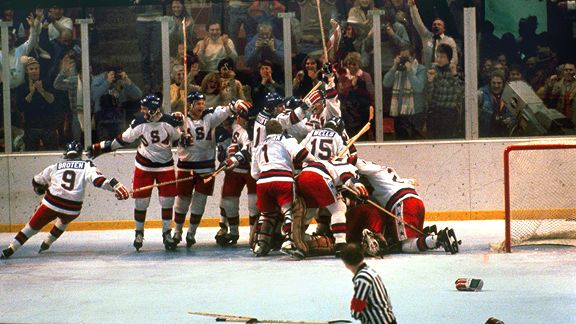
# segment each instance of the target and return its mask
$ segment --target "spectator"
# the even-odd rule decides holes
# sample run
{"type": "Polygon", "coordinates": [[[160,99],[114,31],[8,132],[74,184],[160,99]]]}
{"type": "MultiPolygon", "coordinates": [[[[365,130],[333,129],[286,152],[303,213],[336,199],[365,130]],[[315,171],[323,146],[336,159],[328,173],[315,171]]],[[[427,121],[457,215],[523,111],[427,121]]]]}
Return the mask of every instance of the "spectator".
{"type": "Polygon", "coordinates": [[[479,133],[480,137],[508,137],[514,125],[516,125],[516,119],[505,104],[502,98],[502,94],[505,83],[504,75],[500,73],[493,73],[490,78],[489,84],[479,89],[478,94],[479,116],[479,133]]]}
{"type": "Polygon", "coordinates": [[[354,24],[361,39],[365,39],[373,25],[372,16],[368,11],[374,9],[374,0],[356,0],[353,7],[349,9],[348,16],[348,23],[354,24]]]}
{"type": "MultiPolygon", "coordinates": [[[[403,48],[410,45],[410,40],[406,30],[402,24],[394,21],[389,16],[385,16],[382,26],[381,41],[381,64],[383,73],[386,73],[392,66],[394,62],[395,53],[397,53],[403,48]]],[[[365,50],[369,53],[373,53],[373,42],[371,38],[365,40],[365,50]]],[[[372,32],[371,30],[368,35],[371,36],[372,32]]]]}
{"type": "Polygon", "coordinates": [[[283,44],[281,40],[275,38],[272,33],[273,29],[271,24],[264,22],[258,25],[258,33],[251,38],[246,45],[245,50],[245,61],[248,66],[255,66],[259,62],[266,60],[270,61],[275,64],[279,65],[283,65],[284,53],[283,44]]]}
{"type": "Polygon", "coordinates": [[[218,70],[220,74],[221,87],[220,88],[221,100],[220,105],[225,105],[229,103],[234,99],[240,99],[245,100],[247,99],[244,93],[243,86],[241,82],[236,79],[236,74],[234,70],[234,61],[228,58],[227,58],[220,61],[218,65],[218,70]]]}
{"type": "Polygon", "coordinates": [[[518,49],[521,55],[525,57],[529,57],[536,56],[538,51],[538,45],[540,44],[540,40],[536,32],[538,24],[537,16],[530,16],[525,18],[520,19],[518,25],[518,32],[519,36],[518,43],[518,49]]]}
{"type": "Polygon", "coordinates": [[[497,61],[496,60],[493,64],[491,71],[489,73],[489,78],[493,73],[497,73],[505,77],[505,79],[507,79],[508,71],[507,72],[507,67],[503,64],[497,61]]]}
{"type": "Polygon", "coordinates": [[[384,75],[383,84],[384,87],[392,87],[392,93],[390,109],[390,115],[394,120],[394,127],[396,139],[417,139],[422,137],[421,132],[424,119],[424,89],[426,82],[426,68],[415,59],[414,50],[413,46],[401,51],[394,61],[394,66],[384,75]]]}
{"type": "Polygon", "coordinates": [[[341,253],[341,257],[345,267],[353,273],[354,293],[350,305],[352,317],[364,323],[395,324],[396,320],[388,294],[380,276],[364,262],[364,252],[361,246],[355,243],[350,243],[345,246],[341,253]]]}
{"type": "Polygon", "coordinates": [[[169,24],[169,30],[170,46],[171,52],[178,50],[178,45],[184,43],[184,35],[182,26],[182,22],[185,21],[186,31],[186,43],[187,48],[192,49],[196,43],[196,34],[194,31],[194,21],[185,7],[184,0],[172,0],[170,3],[170,7],[172,15],[169,24]]]}
{"type": "Polygon", "coordinates": [[[62,30],[57,39],[49,40],[47,28],[43,28],[39,36],[39,45],[48,52],[50,59],[40,59],[41,64],[47,73],[49,80],[54,80],[59,70],[60,63],[63,57],[73,49],[74,45],[72,38],[72,32],[67,29],[62,30]]]}
{"type": "Polygon", "coordinates": [[[522,70],[522,69],[519,65],[513,64],[515,65],[511,65],[509,69],[509,81],[525,81],[523,77],[522,70]]]}
{"type": "Polygon", "coordinates": [[[184,88],[184,69],[183,65],[173,65],[171,72],[171,77],[170,94],[171,112],[184,112],[184,107],[187,95],[184,88]]]}
{"type": "Polygon", "coordinates": [[[318,76],[319,62],[310,56],[306,56],[303,62],[302,70],[298,71],[293,81],[293,92],[294,96],[298,98],[302,98],[308,94],[318,81],[318,76]]]}
{"type": "Polygon", "coordinates": [[[139,87],[131,81],[127,74],[122,67],[117,66],[110,68],[106,71],[98,75],[92,80],[91,89],[92,98],[94,103],[94,110],[97,136],[98,140],[113,138],[120,133],[125,123],[133,119],[140,106],[137,101],[142,97],[143,93],[139,87]]]}
{"type": "Polygon", "coordinates": [[[83,122],[84,110],[83,112],[82,87],[80,53],[73,50],[64,56],[61,62],[59,72],[54,81],[53,85],[56,90],[67,91],[68,99],[70,106],[70,126],[72,135],[72,139],[82,143],[82,132],[84,128],[83,122]]]}
{"type": "Polygon", "coordinates": [[[434,19],[432,26],[432,32],[426,28],[422,20],[415,2],[415,0],[408,0],[408,4],[410,8],[410,14],[413,22],[417,30],[422,42],[423,54],[423,61],[425,66],[429,69],[436,60],[436,52],[440,44],[448,44],[452,49],[452,58],[450,63],[458,67],[458,55],[456,43],[454,39],[444,34],[445,32],[445,24],[443,20],[438,18],[434,19]]]}
{"type": "Polygon", "coordinates": [[[230,38],[234,44],[239,44],[239,32],[242,25],[247,35],[254,35],[256,32],[255,26],[252,26],[253,30],[250,31],[248,21],[249,21],[248,10],[251,1],[235,0],[230,0],[228,10],[229,17],[227,29],[230,38]]]}
{"type": "Polygon", "coordinates": [[[259,72],[259,77],[256,83],[252,87],[252,96],[253,102],[254,112],[250,112],[256,114],[260,112],[265,107],[265,102],[266,94],[271,93],[277,93],[283,96],[284,94],[284,87],[282,83],[276,82],[273,78],[273,66],[272,62],[266,60],[261,62],[260,63],[258,68],[259,72]]]}
{"type": "Polygon", "coordinates": [[[49,40],[51,41],[59,38],[64,31],[68,31],[72,35],[73,27],[73,22],[71,18],[64,16],[64,10],[61,6],[54,5],[48,9],[48,17],[46,17],[45,24],[47,24],[49,40]]]}
{"type": "Polygon", "coordinates": [[[335,56],[335,62],[339,63],[344,60],[348,53],[353,52],[361,52],[363,44],[363,39],[359,38],[356,25],[351,23],[346,22],[344,26],[344,30],[335,56]]]}
{"type": "Polygon", "coordinates": [[[501,48],[502,41],[494,33],[494,25],[490,20],[485,20],[480,28],[479,43],[479,48],[480,58],[491,58],[496,56],[498,52],[501,48]]]}
{"type": "Polygon", "coordinates": [[[480,86],[488,85],[490,76],[492,74],[493,64],[493,60],[490,58],[484,58],[482,61],[480,68],[479,73],[478,81],[480,86]]]}
{"type": "Polygon", "coordinates": [[[188,78],[187,76],[189,89],[193,89],[196,91],[200,91],[200,86],[203,79],[203,77],[201,73],[200,72],[200,65],[198,56],[194,55],[191,55],[189,59],[188,61],[187,59],[188,69],[188,78]]]}
{"type": "MultiPolygon", "coordinates": [[[[373,101],[374,91],[374,86],[370,74],[362,70],[361,55],[357,52],[352,52],[347,55],[344,61],[346,68],[339,71],[337,89],[341,104],[342,115],[348,134],[355,134],[368,122],[370,114],[370,106],[373,101]]],[[[359,139],[364,140],[371,139],[372,133],[367,133],[359,139]]]]}
{"type": "MultiPolygon", "coordinates": [[[[21,58],[30,54],[31,50],[35,47],[38,42],[38,36],[40,23],[30,15],[27,17],[27,21],[30,25],[30,34],[27,41],[18,46],[15,46],[16,42],[16,36],[12,33],[8,33],[8,60],[10,64],[9,68],[11,77],[8,81],[11,89],[14,89],[21,85],[25,82],[25,65],[21,63],[21,58]]],[[[0,51],[0,71],[2,71],[2,59],[3,51],[0,51]]],[[[0,82],[2,79],[2,74],[0,73],[0,82]]]]}
{"type": "Polygon", "coordinates": [[[462,102],[464,95],[463,82],[458,75],[456,65],[452,62],[452,47],[447,44],[440,44],[436,50],[436,63],[432,68],[428,70],[427,77],[426,98],[427,116],[426,127],[428,134],[428,138],[439,139],[455,138],[461,135],[463,124],[462,111],[462,102]]]}
{"type": "Polygon", "coordinates": [[[206,75],[202,81],[201,86],[201,91],[205,97],[206,107],[214,107],[218,106],[222,102],[220,90],[221,85],[220,74],[217,72],[211,72],[206,75]]]}
{"type": "Polygon", "coordinates": [[[50,83],[46,82],[40,78],[40,65],[35,58],[23,56],[21,61],[25,66],[26,71],[25,82],[15,89],[15,94],[17,102],[17,106],[24,117],[24,140],[27,151],[36,151],[41,149],[48,150],[54,150],[58,149],[58,139],[59,141],[58,126],[62,123],[58,119],[59,114],[54,95],[50,83]]]}
{"type": "Polygon", "coordinates": [[[282,27],[281,21],[278,17],[278,13],[286,12],[286,6],[277,0],[268,1],[254,0],[248,9],[248,15],[249,17],[246,30],[247,38],[251,39],[255,34],[259,32],[257,26],[261,24],[266,24],[274,27],[272,30],[278,33],[273,35],[280,38],[282,27]]]}
{"type": "Polygon", "coordinates": [[[557,100],[557,104],[553,107],[549,108],[554,108],[559,111],[575,123],[576,123],[576,66],[573,62],[566,62],[563,66],[562,74],[559,76],[555,74],[550,77],[546,83],[545,88],[545,98],[553,98],[557,100]]]}
{"type": "Polygon", "coordinates": [[[228,36],[222,33],[220,23],[216,22],[211,22],[206,25],[207,27],[208,36],[204,39],[199,41],[194,48],[194,54],[199,56],[200,70],[206,72],[210,72],[217,71],[217,66],[220,61],[225,58],[230,58],[235,61],[239,58],[233,42],[228,36]]]}

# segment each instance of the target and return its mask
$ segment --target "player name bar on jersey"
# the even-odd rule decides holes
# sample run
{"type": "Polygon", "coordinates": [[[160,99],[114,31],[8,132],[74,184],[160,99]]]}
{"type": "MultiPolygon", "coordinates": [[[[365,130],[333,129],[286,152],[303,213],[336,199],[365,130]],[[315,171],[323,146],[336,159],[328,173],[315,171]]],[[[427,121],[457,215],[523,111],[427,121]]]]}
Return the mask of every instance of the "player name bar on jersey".
{"type": "Polygon", "coordinates": [[[314,130],[312,136],[330,137],[335,137],[336,132],[332,130],[314,130]]]}
{"type": "Polygon", "coordinates": [[[83,169],[84,167],[84,161],[66,161],[68,162],[64,162],[58,163],[57,168],[58,170],[65,169],[83,169]]]}

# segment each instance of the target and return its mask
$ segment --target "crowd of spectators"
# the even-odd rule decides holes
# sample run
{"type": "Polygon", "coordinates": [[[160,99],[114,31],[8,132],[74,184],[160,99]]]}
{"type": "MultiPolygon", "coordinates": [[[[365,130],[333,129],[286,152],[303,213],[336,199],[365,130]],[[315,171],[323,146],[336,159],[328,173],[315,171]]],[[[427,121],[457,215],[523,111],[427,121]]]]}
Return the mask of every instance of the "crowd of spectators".
{"type": "MultiPolygon", "coordinates": [[[[121,64],[112,64],[88,71],[81,71],[79,38],[72,19],[63,7],[37,8],[26,15],[5,9],[1,20],[14,22],[9,34],[10,87],[14,98],[12,107],[13,127],[17,134],[23,134],[23,141],[14,141],[14,150],[54,150],[69,139],[82,140],[84,125],[82,89],[82,73],[90,73],[91,102],[93,141],[114,136],[128,124],[138,110],[138,101],[143,95],[162,90],[160,52],[161,48],[160,25],[155,17],[169,15],[170,65],[170,104],[172,111],[183,111],[187,91],[202,91],[206,96],[208,106],[224,105],[236,98],[252,101],[256,110],[261,108],[268,92],[285,93],[283,63],[285,55],[291,55],[293,64],[293,95],[302,98],[318,82],[318,73],[325,61],[321,44],[303,34],[299,6],[286,1],[228,1],[228,7],[214,3],[209,17],[200,19],[190,8],[190,1],[181,0],[163,1],[140,1],[132,8],[140,66],[138,71],[126,71],[121,64]],[[296,17],[292,19],[292,53],[284,53],[281,19],[277,13],[296,10],[296,17]],[[139,74],[135,83],[128,74],[139,74]]],[[[431,15],[413,0],[357,0],[353,1],[337,1],[325,32],[330,46],[329,60],[335,68],[342,115],[349,133],[354,134],[367,122],[375,100],[373,52],[378,49],[381,54],[384,120],[393,122],[386,139],[441,139],[464,138],[464,80],[461,26],[446,26],[462,19],[459,12],[436,11],[431,15]],[[381,26],[374,26],[371,9],[384,9],[381,26]],[[380,28],[381,48],[373,49],[374,27],[380,28]]],[[[531,15],[518,21],[518,39],[510,32],[498,37],[490,20],[479,21],[478,113],[480,137],[512,137],[517,120],[501,98],[506,82],[521,81],[527,82],[549,108],[556,109],[576,123],[576,70],[573,62],[559,60],[560,55],[546,33],[536,34],[537,18],[531,15]]],[[[374,140],[374,128],[361,139],[374,140]]],[[[455,9],[460,1],[451,1],[455,9]]]]}

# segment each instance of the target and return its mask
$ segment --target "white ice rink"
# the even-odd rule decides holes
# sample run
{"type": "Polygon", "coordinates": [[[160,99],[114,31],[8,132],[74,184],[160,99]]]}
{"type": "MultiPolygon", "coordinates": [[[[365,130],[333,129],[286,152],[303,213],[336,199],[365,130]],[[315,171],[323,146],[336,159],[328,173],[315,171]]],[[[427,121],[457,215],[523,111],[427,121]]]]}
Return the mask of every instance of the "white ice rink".
{"type": "MultiPolygon", "coordinates": [[[[0,322],[37,323],[215,323],[213,318],[190,315],[189,311],[247,315],[261,319],[281,319],[315,321],[350,319],[349,303],[352,292],[352,274],[334,257],[313,258],[297,261],[277,253],[265,258],[255,258],[248,249],[246,237],[247,228],[242,228],[240,245],[229,248],[218,248],[213,238],[217,228],[200,228],[197,237],[198,244],[189,250],[182,246],[175,252],[164,252],[159,228],[146,230],[143,250],[137,254],[132,246],[133,231],[100,231],[66,232],[45,254],[36,254],[41,242],[47,233],[40,233],[31,239],[8,260],[0,260],[0,322]]],[[[543,246],[518,248],[511,254],[497,254],[489,252],[488,243],[500,240],[503,235],[503,221],[464,221],[460,222],[436,222],[439,227],[452,226],[463,243],[460,254],[448,255],[443,252],[414,255],[393,255],[366,261],[383,276],[399,323],[484,323],[491,315],[508,323],[576,323],[576,248],[543,246]],[[485,286],[481,292],[458,292],[453,282],[460,277],[482,278],[485,286]]],[[[0,242],[2,249],[9,244],[15,233],[0,233],[0,242]]]]}

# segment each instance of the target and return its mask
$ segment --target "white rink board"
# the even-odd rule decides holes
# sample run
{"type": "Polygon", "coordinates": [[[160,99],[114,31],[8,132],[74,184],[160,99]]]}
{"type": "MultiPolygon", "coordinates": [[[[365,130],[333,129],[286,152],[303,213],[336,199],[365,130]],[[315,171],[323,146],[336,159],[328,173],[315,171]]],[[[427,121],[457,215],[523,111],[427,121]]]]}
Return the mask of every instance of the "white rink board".
{"type": "MultiPolygon", "coordinates": [[[[358,144],[359,157],[396,168],[401,176],[418,180],[417,192],[425,199],[426,210],[443,212],[458,211],[484,211],[503,210],[503,151],[509,144],[527,141],[523,140],[512,141],[488,140],[487,141],[421,142],[374,144],[358,144]]],[[[0,180],[4,180],[0,185],[0,224],[25,224],[41,199],[32,192],[31,178],[48,165],[59,161],[62,153],[42,153],[36,154],[0,155],[0,180]]],[[[81,217],[77,221],[108,221],[133,219],[133,201],[118,202],[112,193],[90,187],[87,193],[81,217]]],[[[105,175],[115,177],[129,187],[133,173],[135,150],[126,150],[103,155],[95,159],[95,163],[105,175]]],[[[216,180],[215,195],[208,199],[204,218],[218,218],[220,194],[223,175],[219,175],[216,180]]],[[[160,209],[155,190],[148,213],[148,220],[160,219],[160,209]]],[[[240,215],[247,216],[247,201],[243,193],[240,215]]]]}

